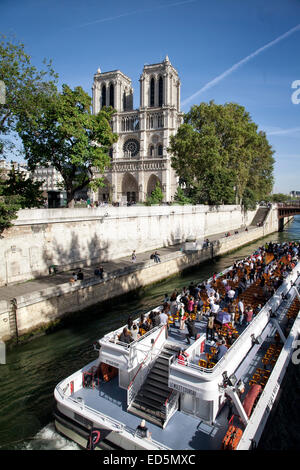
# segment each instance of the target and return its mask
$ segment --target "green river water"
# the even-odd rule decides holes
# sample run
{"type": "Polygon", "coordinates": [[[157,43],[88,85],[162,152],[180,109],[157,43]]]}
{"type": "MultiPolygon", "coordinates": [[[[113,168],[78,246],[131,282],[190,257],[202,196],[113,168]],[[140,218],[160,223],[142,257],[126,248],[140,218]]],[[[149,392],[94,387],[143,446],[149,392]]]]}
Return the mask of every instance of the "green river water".
{"type": "MultiPolygon", "coordinates": [[[[237,250],[233,253],[223,256],[213,262],[208,262],[187,273],[180,274],[136,293],[128,298],[119,300],[112,305],[103,307],[98,305],[69,319],[61,328],[51,333],[34,339],[26,344],[19,345],[8,351],[5,365],[0,365],[0,402],[1,406],[0,419],[0,450],[39,450],[78,449],[77,445],[59,435],[54,429],[52,411],[54,402],[53,392],[57,383],[96,357],[91,344],[106,333],[126,323],[129,313],[135,318],[143,311],[147,311],[161,303],[165,293],[170,293],[175,289],[189,284],[190,280],[201,281],[231,265],[234,260],[245,257],[266,241],[300,240],[300,215],[285,227],[283,232],[273,234],[265,239],[237,250]]],[[[259,450],[296,450],[300,445],[300,365],[290,364],[279,401],[275,411],[270,418],[259,444],[259,450]]]]}

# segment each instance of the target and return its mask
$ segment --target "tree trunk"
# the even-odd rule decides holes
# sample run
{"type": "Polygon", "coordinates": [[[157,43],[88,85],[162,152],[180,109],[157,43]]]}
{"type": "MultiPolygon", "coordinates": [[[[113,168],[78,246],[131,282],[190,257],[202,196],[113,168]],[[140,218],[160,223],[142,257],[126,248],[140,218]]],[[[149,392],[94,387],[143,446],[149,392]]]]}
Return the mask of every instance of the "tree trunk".
{"type": "Polygon", "coordinates": [[[70,190],[67,190],[67,207],[70,208],[74,208],[75,203],[74,198],[74,191],[70,190]]]}

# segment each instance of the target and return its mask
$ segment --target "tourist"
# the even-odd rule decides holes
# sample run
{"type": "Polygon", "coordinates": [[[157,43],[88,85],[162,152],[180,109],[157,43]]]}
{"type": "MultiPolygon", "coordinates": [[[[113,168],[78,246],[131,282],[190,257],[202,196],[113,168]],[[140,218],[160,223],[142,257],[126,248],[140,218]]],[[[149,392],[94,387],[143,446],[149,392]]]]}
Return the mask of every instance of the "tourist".
{"type": "Polygon", "coordinates": [[[158,252],[156,250],[153,256],[154,258],[154,260],[156,263],[160,263],[161,261],[159,256],[160,256],[158,252]]]}
{"type": "Polygon", "coordinates": [[[133,264],[134,263],[136,262],[136,253],[134,249],[131,256],[131,260],[133,264]]]}
{"type": "Polygon", "coordinates": [[[140,337],[138,328],[136,324],[134,323],[131,328],[130,331],[131,334],[134,341],[135,341],[140,337]]]}
{"type": "Polygon", "coordinates": [[[160,317],[160,315],[158,311],[154,311],[154,314],[152,320],[153,327],[159,326],[161,322],[160,317]]]}
{"type": "Polygon", "coordinates": [[[225,340],[222,340],[220,345],[219,346],[217,351],[217,355],[216,358],[218,362],[226,353],[228,349],[226,345],[226,344],[225,340]]]}
{"type": "Polygon", "coordinates": [[[189,317],[186,321],[186,325],[188,332],[186,335],[186,338],[189,345],[190,343],[190,338],[194,337],[195,341],[196,340],[197,334],[197,330],[195,326],[195,321],[193,320],[189,317]]]}
{"type": "Polygon", "coordinates": [[[253,316],[253,309],[249,306],[248,305],[245,311],[245,319],[246,325],[247,327],[252,320],[253,316]]]}
{"type": "Polygon", "coordinates": [[[215,317],[212,312],[210,314],[207,321],[206,336],[206,340],[209,340],[209,338],[212,342],[214,339],[214,325],[215,317]]]}
{"type": "Polygon", "coordinates": [[[119,341],[124,343],[129,344],[134,341],[127,327],[124,327],[123,331],[122,332],[119,337],[119,341]]]}
{"type": "Polygon", "coordinates": [[[188,313],[191,314],[193,312],[194,306],[194,298],[191,296],[190,296],[188,301],[187,308],[188,313]]]}
{"type": "Polygon", "coordinates": [[[150,330],[150,327],[148,322],[146,321],[145,316],[144,314],[141,314],[139,322],[139,331],[141,335],[150,330]]]}
{"type": "Polygon", "coordinates": [[[178,353],[177,360],[178,360],[178,364],[182,365],[186,365],[188,361],[187,359],[189,356],[189,354],[184,351],[181,348],[178,353]]]}
{"type": "Polygon", "coordinates": [[[231,288],[227,293],[227,298],[230,303],[232,303],[235,296],[235,290],[231,288]]]}
{"type": "Polygon", "coordinates": [[[239,300],[238,305],[239,321],[239,325],[242,325],[244,317],[244,304],[242,300],[239,300]]]}
{"type": "Polygon", "coordinates": [[[102,278],[103,280],[103,276],[104,270],[103,266],[98,266],[100,267],[95,269],[94,274],[95,276],[99,276],[101,280],[102,278]]]}
{"type": "Polygon", "coordinates": [[[146,426],[145,421],[144,419],[143,419],[140,424],[139,426],[138,424],[135,434],[136,436],[142,438],[151,439],[151,434],[146,426]]]}
{"type": "Polygon", "coordinates": [[[160,320],[160,324],[164,325],[168,325],[169,316],[168,316],[164,310],[159,314],[160,320]]]}
{"type": "Polygon", "coordinates": [[[81,269],[79,269],[77,273],[77,279],[79,280],[83,280],[84,276],[84,275],[81,269]]]}

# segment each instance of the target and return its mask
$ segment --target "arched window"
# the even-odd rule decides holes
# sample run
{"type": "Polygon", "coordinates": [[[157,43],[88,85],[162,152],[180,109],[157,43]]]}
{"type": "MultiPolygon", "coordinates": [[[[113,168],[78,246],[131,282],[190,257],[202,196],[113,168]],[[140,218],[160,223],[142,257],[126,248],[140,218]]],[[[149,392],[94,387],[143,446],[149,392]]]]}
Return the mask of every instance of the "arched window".
{"type": "Polygon", "coordinates": [[[159,79],[159,88],[158,92],[159,104],[160,108],[163,104],[163,79],[161,76],[159,79]]]}
{"type": "Polygon", "coordinates": [[[152,145],[150,145],[149,149],[149,153],[150,157],[153,157],[154,155],[154,146],[152,145]]]}
{"type": "Polygon", "coordinates": [[[155,89],[155,81],[153,77],[150,82],[150,106],[154,106],[155,89]]]}
{"type": "Polygon", "coordinates": [[[101,107],[107,106],[106,105],[106,87],[104,84],[102,88],[101,99],[101,107]]]}
{"type": "Polygon", "coordinates": [[[162,156],[163,154],[163,147],[160,143],[160,145],[158,145],[158,156],[162,156]]]}
{"type": "Polygon", "coordinates": [[[110,106],[114,107],[114,86],[115,85],[111,84],[109,90],[109,102],[110,106]]]}

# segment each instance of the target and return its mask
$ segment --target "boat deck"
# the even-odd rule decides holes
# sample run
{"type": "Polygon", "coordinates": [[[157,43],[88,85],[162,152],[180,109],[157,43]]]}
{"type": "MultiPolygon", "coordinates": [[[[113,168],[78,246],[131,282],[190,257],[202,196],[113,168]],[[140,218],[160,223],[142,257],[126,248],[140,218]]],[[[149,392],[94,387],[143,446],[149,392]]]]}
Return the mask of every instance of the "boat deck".
{"type": "MultiPolygon", "coordinates": [[[[151,434],[152,439],[171,449],[186,450],[196,450],[200,449],[215,450],[221,448],[221,443],[228,426],[226,406],[218,417],[217,421],[211,426],[195,417],[178,411],[174,413],[165,429],[163,429],[148,421],[147,426],[151,434]],[[186,428],[190,431],[187,433],[183,432],[186,428]]],[[[102,412],[105,410],[105,414],[122,423],[134,433],[137,427],[141,423],[141,418],[132,414],[127,412],[127,391],[118,387],[118,377],[116,377],[109,382],[100,384],[99,389],[82,388],[71,396],[74,398],[80,398],[84,400],[85,405],[102,412]]]]}

